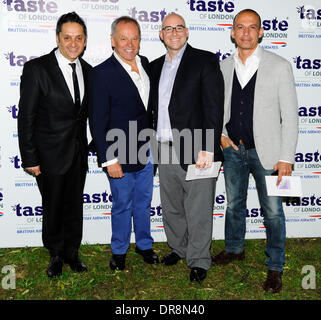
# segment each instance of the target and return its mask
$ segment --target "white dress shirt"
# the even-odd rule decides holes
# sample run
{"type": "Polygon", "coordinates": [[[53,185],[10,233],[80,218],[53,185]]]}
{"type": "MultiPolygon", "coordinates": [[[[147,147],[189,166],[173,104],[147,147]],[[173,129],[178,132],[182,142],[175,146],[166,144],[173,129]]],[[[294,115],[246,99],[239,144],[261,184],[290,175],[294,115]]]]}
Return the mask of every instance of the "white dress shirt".
{"type": "MultiPolygon", "coordinates": [[[[150,83],[149,78],[142,65],[140,57],[137,54],[135,58],[139,73],[139,75],[137,72],[133,71],[131,66],[123,61],[117,54],[114,50],[114,55],[117,60],[126,71],[136,86],[142,101],[144,105],[146,110],[147,110],[148,104],[150,85],[150,83]]],[[[102,167],[105,167],[118,162],[118,161],[117,157],[113,159],[106,162],[102,163],[102,167]]]]}
{"type": "MultiPolygon", "coordinates": [[[[73,99],[74,101],[74,88],[72,74],[72,67],[68,64],[72,63],[71,61],[64,57],[61,53],[59,49],[55,50],[55,55],[58,62],[58,64],[62,72],[70,92],[73,99]]],[[[82,69],[81,64],[78,58],[72,62],[76,64],[76,73],[77,75],[81,101],[83,100],[84,94],[84,82],[82,69]]]]}
{"type": "Polygon", "coordinates": [[[242,88],[243,89],[247,84],[253,76],[258,69],[258,68],[262,54],[261,49],[258,45],[257,47],[250,57],[249,56],[246,60],[244,65],[238,55],[238,48],[236,51],[234,55],[234,60],[235,70],[240,84],[242,88]]]}

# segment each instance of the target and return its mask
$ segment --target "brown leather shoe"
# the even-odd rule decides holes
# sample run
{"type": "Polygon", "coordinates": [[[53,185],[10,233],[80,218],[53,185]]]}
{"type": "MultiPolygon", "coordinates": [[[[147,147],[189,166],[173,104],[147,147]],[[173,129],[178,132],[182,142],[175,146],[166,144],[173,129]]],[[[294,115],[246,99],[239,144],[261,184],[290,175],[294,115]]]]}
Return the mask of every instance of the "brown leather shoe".
{"type": "Polygon", "coordinates": [[[266,281],[263,284],[263,289],[266,291],[274,293],[278,293],[282,288],[282,276],[283,272],[278,271],[274,270],[268,270],[268,273],[266,281]]]}
{"type": "Polygon", "coordinates": [[[224,250],[217,255],[212,257],[212,265],[224,265],[234,260],[243,260],[245,257],[245,252],[239,253],[240,254],[229,253],[225,250],[224,250]]]}

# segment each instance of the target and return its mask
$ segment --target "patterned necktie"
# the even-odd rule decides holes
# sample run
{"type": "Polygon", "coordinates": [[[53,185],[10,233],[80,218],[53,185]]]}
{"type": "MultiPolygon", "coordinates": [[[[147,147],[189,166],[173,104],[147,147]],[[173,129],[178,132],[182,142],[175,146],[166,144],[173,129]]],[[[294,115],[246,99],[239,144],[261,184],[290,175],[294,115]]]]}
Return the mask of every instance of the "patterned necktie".
{"type": "Polygon", "coordinates": [[[74,63],[69,63],[69,64],[72,68],[73,69],[72,74],[74,89],[74,96],[75,106],[79,108],[80,108],[80,92],[79,87],[78,80],[76,72],[76,64],[74,63]]]}

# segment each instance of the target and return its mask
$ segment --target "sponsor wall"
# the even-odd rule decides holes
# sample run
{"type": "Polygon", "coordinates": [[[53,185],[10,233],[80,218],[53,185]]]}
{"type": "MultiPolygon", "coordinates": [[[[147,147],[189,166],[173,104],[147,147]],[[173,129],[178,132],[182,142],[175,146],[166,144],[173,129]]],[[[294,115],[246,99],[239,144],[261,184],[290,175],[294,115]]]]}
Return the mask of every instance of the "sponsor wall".
{"type": "MultiPolygon", "coordinates": [[[[0,36],[2,44],[0,51],[0,129],[0,247],[42,246],[41,237],[42,207],[40,197],[35,180],[22,170],[18,146],[17,123],[20,77],[24,63],[29,60],[49,52],[55,45],[55,25],[60,15],[70,11],[75,11],[85,19],[88,27],[88,42],[84,59],[94,66],[106,59],[112,52],[109,36],[111,23],[118,16],[129,15],[138,20],[142,30],[142,40],[140,53],[153,60],[166,52],[158,36],[162,21],[169,12],[177,12],[185,18],[190,31],[189,43],[194,46],[215,52],[221,61],[236,50],[229,36],[233,18],[237,12],[245,8],[253,8],[262,15],[264,34],[261,46],[286,58],[292,63],[298,95],[300,127],[298,147],[295,159],[295,175],[301,176],[303,188],[303,198],[284,199],[284,208],[286,216],[288,237],[321,237],[321,103],[320,99],[321,85],[321,4],[319,0],[273,0],[265,1],[249,0],[213,1],[179,0],[34,0],[5,0],[0,2],[0,36]]],[[[111,215],[112,197],[106,176],[97,165],[95,154],[88,154],[89,169],[84,194],[84,232],[83,243],[109,243],[111,236],[111,215]]],[[[248,191],[247,238],[265,238],[265,231],[261,211],[256,193],[255,182],[251,177],[248,191]]],[[[214,228],[213,239],[223,239],[226,204],[226,198],[224,186],[224,173],[222,169],[218,180],[213,211],[214,228]]],[[[156,174],[154,181],[154,193],[151,211],[152,235],[156,241],[166,241],[162,220],[162,210],[159,195],[159,180],[156,174]]]]}

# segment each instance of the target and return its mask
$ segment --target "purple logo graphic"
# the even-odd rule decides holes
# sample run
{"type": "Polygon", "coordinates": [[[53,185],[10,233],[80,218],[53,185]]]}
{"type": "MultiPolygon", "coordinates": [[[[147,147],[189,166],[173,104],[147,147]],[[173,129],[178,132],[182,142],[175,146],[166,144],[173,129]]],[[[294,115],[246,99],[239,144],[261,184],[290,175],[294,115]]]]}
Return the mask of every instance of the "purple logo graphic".
{"type": "Polygon", "coordinates": [[[285,205],[289,207],[290,206],[321,206],[321,197],[317,197],[314,195],[310,196],[309,198],[309,196],[298,198],[300,197],[290,198],[286,198],[285,203],[285,205]]]}
{"type": "Polygon", "coordinates": [[[231,53],[222,53],[220,50],[216,52],[216,55],[220,62],[221,61],[225,59],[231,55],[231,53]]]}
{"type": "Polygon", "coordinates": [[[215,1],[205,1],[197,0],[199,1],[193,0],[188,0],[187,3],[188,4],[191,11],[213,12],[224,12],[224,11],[229,13],[234,12],[235,6],[233,2],[231,1],[221,1],[223,0],[215,1]]]}
{"type": "Polygon", "coordinates": [[[153,11],[149,12],[144,10],[139,11],[135,8],[137,7],[133,7],[129,9],[128,8],[128,12],[131,17],[139,21],[140,22],[159,22],[163,21],[167,13],[164,9],[160,11],[153,11]]]}
{"type": "Polygon", "coordinates": [[[312,69],[314,70],[321,69],[321,59],[315,59],[313,60],[305,58],[307,59],[300,58],[302,57],[300,56],[292,58],[294,63],[295,63],[297,69],[306,69],[310,70],[312,69]]]}
{"type": "Polygon", "coordinates": [[[9,114],[10,112],[13,119],[17,119],[18,117],[18,110],[19,110],[17,106],[16,105],[12,105],[14,106],[7,107],[9,114]]]}
{"type": "Polygon", "coordinates": [[[162,216],[162,208],[161,206],[157,206],[155,207],[151,207],[151,212],[150,216],[162,216]]]}
{"type": "Polygon", "coordinates": [[[258,217],[263,217],[263,213],[261,208],[253,208],[251,209],[246,209],[246,217],[253,217],[251,218],[258,217]]]}
{"type": "Polygon", "coordinates": [[[297,11],[300,15],[300,19],[315,20],[321,20],[321,9],[316,9],[311,7],[307,8],[304,6],[300,6],[302,7],[297,7],[297,11]]]}
{"type": "Polygon", "coordinates": [[[312,152],[303,154],[304,153],[296,153],[295,156],[295,162],[301,163],[304,162],[321,162],[321,154],[317,151],[313,153],[312,152]]]}
{"type": "Polygon", "coordinates": [[[278,189],[289,190],[290,188],[290,180],[285,177],[282,177],[282,179],[278,187],[278,189]]]}
{"type": "Polygon", "coordinates": [[[319,107],[299,107],[298,115],[301,117],[321,117],[321,106],[317,106],[319,107]]]}
{"type": "Polygon", "coordinates": [[[28,60],[33,60],[31,59],[37,58],[37,56],[33,56],[29,57],[29,59],[26,56],[22,55],[15,55],[14,52],[9,52],[5,54],[4,53],[5,58],[10,61],[9,62],[10,66],[16,67],[15,66],[23,67],[23,66],[28,60]]]}
{"type": "Polygon", "coordinates": [[[86,193],[83,194],[83,203],[96,203],[94,204],[101,203],[105,203],[112,202],[112,195],[107,193],[105,190],[104,192],[100,193],[95,193],[91,195],[86,193]]]}
{"type": "Polygon", "coordinates": [[[23,216],[42,216],[42,210],[43,212],[42,206],[38,206],[34,207],[28,206],[23,207],[19,204],[12,206],[12,210],[16,213],[16,215],[20,217],[23,216]]]}
{"type": "Polygon", "coordinates": [[[21,167],[20,163],[21,161],[19,157],[18,156],[14,156],[9,158],[11,163],[13,163],[15,169],[20,169],[21,167]]]}
{"type": "Polygon", "coordinates": [[[269,31],[271,30],[276,31],[280,30],[281,31],[287,31],[288,29],[288,22],[285,20],[280,21],[276,18],[272,19],[274,20],[264,20],[262,23],[262,24],[264,31],[269,31]]]}
{"type": "Polygon", "coordinates": [[[42,0],[34,1],[12,0],[7,0],[2,3],[5,3],[8,11],[27,12],[33,12],[50,13],[52,14],[57,13],[58,9],[57,3],[53,1],[46,1],[42,0]]]}

